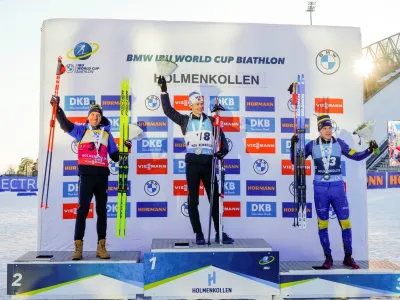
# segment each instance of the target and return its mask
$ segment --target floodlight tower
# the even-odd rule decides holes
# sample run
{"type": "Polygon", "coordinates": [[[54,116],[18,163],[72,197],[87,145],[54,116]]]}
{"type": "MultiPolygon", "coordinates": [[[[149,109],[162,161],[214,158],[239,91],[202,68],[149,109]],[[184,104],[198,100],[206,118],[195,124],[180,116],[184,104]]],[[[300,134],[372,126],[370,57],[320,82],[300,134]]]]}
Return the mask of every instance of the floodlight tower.
{"type": "Polygon", "coordinates": [[[314,12],[316,7],[316,2],[314,1],[309,1],[308,3],[308,7],[306,11],[306,12],[310,12],[310,25],[312,25],[312,12],[314,12]]]}

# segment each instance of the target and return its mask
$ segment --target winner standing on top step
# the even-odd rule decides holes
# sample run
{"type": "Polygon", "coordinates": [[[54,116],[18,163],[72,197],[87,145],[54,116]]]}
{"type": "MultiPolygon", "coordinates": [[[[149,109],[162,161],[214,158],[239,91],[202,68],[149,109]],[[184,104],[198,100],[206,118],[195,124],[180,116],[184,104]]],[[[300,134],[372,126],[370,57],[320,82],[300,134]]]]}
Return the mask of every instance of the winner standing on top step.
{"type": "MultiPolygon", "coordinates": [[[[213,154],[214,137],[213,118],[203,113],[204,109],[203,99],[199,93],[193,91],[189,96],[189,104],[191,111],[190,116],[181,114],[171,106],[166,82],[164,77],[159,77],[158,83],[161,87],[161,98],[163,111],[167,117],[180,126],[185,139],[187,153],[185,157],[186,167],[186,177],[189,195],[188,200],[188,206],[189,216],[196,238],[196,244],[201,245],[205,245],[205,241],[198,210],[200,179],[203,183],[210,202],[211,196],[211,179],[213,155],[221,160],[228,152],[228,144],[224,134],[221,129],[221,134],[222,150],[213,154]]],[[[212,213],[214,226],[216,233],[215,242],[219,244],[219,200],[217,179],[215,179],[212,213]]],[[[230,244],[235,241],[223,231],[223,244],[230,244]]]]}

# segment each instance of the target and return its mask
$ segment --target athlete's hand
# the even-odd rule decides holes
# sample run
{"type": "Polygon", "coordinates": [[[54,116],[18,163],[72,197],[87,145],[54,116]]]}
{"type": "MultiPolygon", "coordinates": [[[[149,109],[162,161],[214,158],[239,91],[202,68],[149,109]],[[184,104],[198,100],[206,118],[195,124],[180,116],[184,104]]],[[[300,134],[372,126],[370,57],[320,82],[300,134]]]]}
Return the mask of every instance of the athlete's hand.
{"type": "Polygon", "coordinates": [[[162,93],[163,92],[167,92],[167,86],[165,78],[163,76],[159,76],[158,83],[158,84],[161,88],[162,93]]]}
{"type": "Polygon", "coordinates": [[[58,96],[52,95],[52,97],[50,101],[51,106],[52,105],[57,104],[55,105],[59,105],[60,99],[60,97],[58,96]]]}
{"type": "Polygon", "coordinates": [[[369,144],[369,152],[371,152],[371,154],[374,150],[375,149],[379,148],[378,147],[377,143],[375,142],[377,141],[371,141],[369,144]]]}
{"type": "Polygon", "coordinates": [[[220,159],[220,160],[224,158],[225,155],[221,152],[223,151],[219,151],[215,153],[214,156],[219,159],[220,159]]]}
{"type": "Polygon", "coordinates": [[[130,140],[126,140],[124,143],[124,144],[128,149],[129,150],[130,150],[132,146],[132,142],[130,140]]]}
{"type": "Polygon", "coordinates": [[[297,135],[293,135],[291,139],[291,149],[294,149],[294,144],[298,142],[299,140],[298,136],[297,135]]]}

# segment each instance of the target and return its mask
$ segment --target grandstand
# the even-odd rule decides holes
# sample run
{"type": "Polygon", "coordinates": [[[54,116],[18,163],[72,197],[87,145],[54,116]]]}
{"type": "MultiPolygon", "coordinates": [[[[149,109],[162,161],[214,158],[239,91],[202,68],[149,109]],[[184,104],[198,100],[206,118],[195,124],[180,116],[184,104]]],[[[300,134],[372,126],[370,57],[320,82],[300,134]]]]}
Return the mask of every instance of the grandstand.
{"type": "Polygon", "coordinates": [[[373,63],[373,71],[364,78],[364,116],[365,120],[376,120],[376,139],[379,145],[381,151],[380,155],[373,155],[367,161],[367,169],[369,172],[390,171],[400,171],[400,167],[393,167],[389,166],[388,144],[387,131],[387,122],[393,120],[400,120],[399,100],[400,90],[400,33],[397,33],[362,49],[364,59],[373,63]]]}

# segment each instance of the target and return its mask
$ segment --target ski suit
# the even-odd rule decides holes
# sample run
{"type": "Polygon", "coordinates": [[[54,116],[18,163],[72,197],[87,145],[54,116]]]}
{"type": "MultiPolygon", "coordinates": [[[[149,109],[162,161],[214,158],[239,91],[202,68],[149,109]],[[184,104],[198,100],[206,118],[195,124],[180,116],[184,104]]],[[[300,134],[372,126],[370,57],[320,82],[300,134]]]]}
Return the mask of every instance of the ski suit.
{"type": "MultiPolygon", "coordinates": [[[[352,236],[349,207],[342,177],[341,162],[341,154],[350,159],[357,161],[361,161],[367,157],[372,153],[367,149],[361,152],[358,152],[350,148],[343,140],[332,137],[332,144],[320,138],[310,141],[305,147],[305,158],[312,154],[314,164],[315,172],[313,184],[314,186],[314,197],[315,207],[318,219],[318,224],[320,241],[326,256],[330,256],[331,252],[328,232],[329,214],[329,207],[331,206],[335,212],[342,230],[342,238],[345,253],[352,254],[352,236]],[[331,176],[329,180],[324,179],[325,168],[323,158],[328,156],[330,151],[331,154],[329,160],[329,173],[331,176]],[[324,156],[322,151],[325,152],[324,156]]],[[[293,148],[291,148],[291,161],[294,162],[294,157],[293,148]]]]}
{"type": "Polygon", "coordinates": [[[108,166],[107,153],[113,161],[119,162],[119,152],[114,139],[110,131],[110,123],[108,119],[103,116],[101,122],[96,128],[91,128],[87,120],[84,125],[78,125],[73,123],[67,119],[63,110],[59,108],[56,116],[61,128],[77,141],[78,157],[78,172],[79,180],[78,184],[79,196],[79,206],[77,212],[74,237],[74,240],[83,240],[85,229],[86,219],[90,209],[91,200],[94,194],[96,201],[97,227],[98,240],[106,239],[107,219],[108,177],[110,173],[108,166]]]}
{"type": "MultiPolygon", "coordinates": [[[[188,209],[190,221],[195,234],[202,233],[202,228],[198,211],[200,180],[203,182],[209,201],[211,198],[211,179],[213,155],[213,118],[208,116],[203,113],[201,119],[192,114],[188,115],[181,114],[172,107],[170,103],[169,94],[161,94],[162,107],[165,115],[175,123],[180,126],[183,136],[184,134],[187,152],[185,156],[186,170],[186,178],[188,190],[188,209]],[[201,147],[201,154],[195,154],[195,149],[201,147]],[[200,124],[202,125],[201,131],[199,128],[200,124]]],[[[213,200],[212,215],[215,231],[219,233],[219,201],[217,180],[215,180],[213,200]]],[[[228,152],[228,144],[224,134],[221,129],[220,133],[222,149],[222,152],[225,156],[228,152]]]]}

